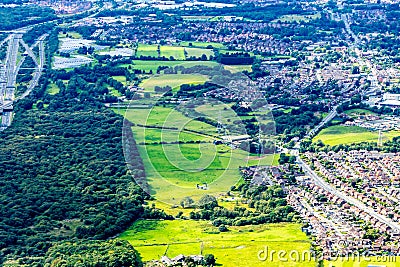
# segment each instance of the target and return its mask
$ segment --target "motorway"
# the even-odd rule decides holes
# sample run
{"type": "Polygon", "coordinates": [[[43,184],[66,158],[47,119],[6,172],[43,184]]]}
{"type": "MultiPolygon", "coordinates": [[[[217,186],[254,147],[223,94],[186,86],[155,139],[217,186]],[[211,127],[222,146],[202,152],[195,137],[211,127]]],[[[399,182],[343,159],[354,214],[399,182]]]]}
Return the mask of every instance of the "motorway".
{"type": "Polygon", "coordinates": [[[7,101],[13,101],[16,79],[15,71],[15,67],[17,62],[20,39],[22,38],[22,34],[12,34],[7,51],[6,64],[5,62],[6,68],[6,91],[4,100],[7,101]]]}
{"type": "Polygon", "coordinates": [[[19,34],[12,34],[6,39],[9,39],[9,44],[5,64],[2,70],[2,75],[0,75],[1,83],[3,81],[1,89],[5,87],[5,91],[0,89],[1,96],[5,96],[4,98],[0,97],[0,111],[2,111],[0,130],[1,131],[11,125],[13,115],[12,111],[14,102],[22,99],[29,95],[31,92],[37,85],[42,72],[45,58],[44,47],[44,41],[48,34],[42,35],[38,40],[33,47],[37,45],[39,46],[39,61],[36,57],[32,50],[22,39],[22,34],[18,33],[19,34]],[[25,49],[28,56],[32,57],[36,65],[34,73],[26,91],[21,95],[15,98],[15,88],[16,78],[23,62],[26,56],[22,56],[17,65],[19,44],[21,44],[25,49]]]}
{"type": "MultiPolygon", "coordinates": [[[[35,44],[30,47],[22,40],[22,36],[36,25],[45,24],[49,22],[43,22],[6,32],[11,34],[0,42],[0,47],[7,42],[9,44],[7,52],[7,57],[4,66],[2,66],[0,61],[0,112],[1,116],[0,127],[0,132],[11,125],[13,114],[11,110],[13,109],[13,103],[28,96],[37,85],[43,69],[45,59],[44,46],[44,41],[48,34],[43,35],[37,40],[35,44]],[[36,65],[32,80],[30,82],[26,91],[21,95],[17,97],[14,97],[16,77],[26,56],[22,56],[20,61],[17,63],[19,43],[23,45],[29,57],[33,59],[36,65]],[[39,46],[39,61],[36,57],[32,50],[35,46],[39,46]]],[[[110,6],[108,2],[101,8],[95,7],[88,11],[85,12],[93,13],[87,17],[93,17],[103,10],[107,10],[110,6]]],[[[84,19],[78,19],[67,24],[71,25],[84,19]]],[[[61,19],[54,20],[58,23],[61,19]]]]}
{"type": "Polygon", "coordinates": [[[12,109],[12,105],[14,100],[15,87],[16,79],[15,68],[17,63],[19,44],[21,37],[22,39],[22,34],[11,34],[11,35],[8,41],[7,55],[6,56],[4,67],[5,68],[2,74],[2,93],[4,94],[2,98],[4,105],[0,106],[0,110],[2,111],[0,132],[3,130],[11,124],[12,118],[12,112],[8,111],[4,112],[3,109],[12,109]],[[4,82],[5,84],[5,92],[4,89],[4,82]]]}

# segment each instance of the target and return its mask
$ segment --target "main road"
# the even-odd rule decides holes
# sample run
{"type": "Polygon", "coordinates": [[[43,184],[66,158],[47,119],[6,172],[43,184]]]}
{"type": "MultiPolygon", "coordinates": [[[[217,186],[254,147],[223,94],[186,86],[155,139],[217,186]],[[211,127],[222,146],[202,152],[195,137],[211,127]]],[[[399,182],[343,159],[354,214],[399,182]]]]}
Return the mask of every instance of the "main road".
{"type": "Polygon", "coordinates": [[[400,233],[400,225],[392,221],[391,219],[376,212],[371,208],[367,206],[363,203],[353,198],[338,190],[334,187],[325,181],[319,176],[299,157],[297,157],[297,162],[304,172],[308,176],[313,180],[315,184],[334,195],[355,206],[361,210],[367,213],[371,216],[390,227],[392,229],[400,233]]]}
{"type": "Polygon", "coordinates": [[[45,59],[44,46],[44,41],[48,34],[42,35],[34,46],[39,45],[39,60],[37,60],[35,55],[29,47],[22,41],[22,34],[12,34],[9,40],[9,45],[5,65],[3,71],[3,82],[2,86],[5,87],[5,96],[0,106],[0,111],[2,111],[0,130],[1,131],[11,125],[13,115],[12,111],[14,102],[22,99],[29,95],[38,84],[43,68],[45,59]],[[19,63],[17,65],[18,47],[21,42],[27,51],[28,56],[33,57],[34,62],[37,63],[31,80],[26,91],[16,98],[14,96],[16,77],[21,66],[25,56],[21,58],[19,63]]]}
{"type": "Polygon", "coordinates": [[[338,105],[336,106],[334,106],[327,116],[313,129],[309,132],[308,132],[304,138],[311,138],[317,133],[329,122],[335,117],[336,117],[338,113],[337,112],[338,105]]]}
{"type": "MultiPolygon", "coordinates": [[[[327,182],[310,168],[310,166],[301,159],[299,151],[301,141],[299,141],[291,152],[292,155],[296,156],[296,160],[299,166],[303,169],[304,173],[312,179],[315,184],[334,195],[363,211],[388,226],[395,231],[400,233],[400,225],[389,218],[376,212],[373,208],[367,206],[363,203],[356,199],[337,189],[327,182]]],[[[351,29],[348,15],[343,13],[342,20],[344,21],[346,30],[354,40],[354,42],[351,46],[354,50],[357,56],[357,60],[360,65],[367,65],[371,71],[370,77],[371,81],[371,90],[375,92],[378,88],[377,73],[375,66],[368,60],[363,58],[362,52],[357,48],[360,43],[360,40],[351,29]]],[[[308,133],[304,138],[309,138],[316,134],[320,129],[337,115],[337,106],[335,106],[324,120],[308,133]]]]}

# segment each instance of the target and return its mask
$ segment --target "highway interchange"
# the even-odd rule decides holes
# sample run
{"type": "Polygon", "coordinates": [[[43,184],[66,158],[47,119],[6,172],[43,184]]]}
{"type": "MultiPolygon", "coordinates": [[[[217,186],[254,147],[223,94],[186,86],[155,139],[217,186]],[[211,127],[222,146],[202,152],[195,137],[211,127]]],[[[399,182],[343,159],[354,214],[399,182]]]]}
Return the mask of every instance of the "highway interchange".
{"type": "Polygon", "coordinates": [[[13,114],[13,103],[26,97],[38,84],[43,68],[45,58],[44,49],[44,41],[47,36],[47,34],[41,36],[33,46],[29,47],[22,39],[23,33],[18,32],[12,33],[0,44],[4,44],[8,42],[7,55],[4,63],[1,67],[0,78],[0,107],[1,117],[0,132],[11,125],[13,114]],[[36,66],[30,82],[26,91],[19,96],[15,98],[16,78],[24,61],[27,56],[31,57],[36,66]],[[35,46],[39,46],[39,60],[32,50],[35,46]],[[19,51],[20,44],[26,52],[21,55],[19,51]],[[19,61],[17,60],[20,55],[19,61]]]}
{"type": "MultiPolygon", "coordinates": [[[[29,95],[31,92],[37,85],[43,69],[45,57],[45,51],[44,42],[48,34],[43,35],[30,47],[23,41],[22,36],[36,25],[46,24],[48,22],[43,22],[28,26],[5,33],[10,33],[4,40],[0,41],[0,48],[8,42],[7,56],[4,64],[0,61],[0,113],[1,117],[0,124],[0,131],[2,131],[11,125],[13,114],[13,104],[29,95]],[[35,70],[32,76],[33,77],[28,86],[27,90],[17,97],[15,95],[16,78],[26,56],[31,57],[35,63],[35,70]],[[24,47],[25,53],[21,54],[21,59],[17,62],[16,58],[18,58],[18,49],[20,44],[24,47]],[[39,46],[39,60],[32,50],[35,46],[39,46]]],[[[111,4],[107,2],[101,7],[95,7],[88,11],[82,12],[88,14],[88,17],[93,17],[101,11],[111,8],[111,4]]],[[[66,26],[71,25],[84,19],[76,19],[64,25],[66,26]]],[[[64,19],[56,19],[55,22],[58,23],[64,19]]]]}

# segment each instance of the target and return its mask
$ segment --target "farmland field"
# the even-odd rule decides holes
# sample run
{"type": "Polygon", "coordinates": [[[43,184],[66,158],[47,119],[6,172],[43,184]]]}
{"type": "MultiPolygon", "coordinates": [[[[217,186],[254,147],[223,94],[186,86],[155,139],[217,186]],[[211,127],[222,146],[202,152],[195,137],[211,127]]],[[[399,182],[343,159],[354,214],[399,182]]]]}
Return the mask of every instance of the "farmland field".
{"type": "Polygon", "coordinates": [[[132,122],[137,124],[158,126],[175,127],[182,129],[183,127],[186,129],[198,131],[210,135],[216,135],[216,129],[212,126],[203,122],[197,121],[192,119],[185,116],[181,113],[173,109],[164,107],[157,106],[151,109],[128,109],[125,114],[125,117],[132,122]]]}
{"type": "Polygon", "coordinates": [[[150,143],[155,142],[159,142],[162,140],[169,140],[166,142],[174,142],[178,141],[183,142],[188,141],[192,141],[197,142],[195,141],[211,142],[212,138],[208,136],[185,131],[171,130],[154,129],[150,128],[143,129],[142,127],[137,127],[135,126],[131,128],[135,134],[135,139],[137,143],[145,142],[150,143]]]}
{"type": "Polygon", "coordinates": [[[308,262],[280,262],[277,257],[273,258],[269,257],[264,261],[259,260],[258,256],[259,250],[265,250],[266,246],[269,252],[274,251],[284,250],[288,253],[293,250],[297,250],[301,253],[309,250],[310,246],[309,241],[306,236],[300,229],[300,225],[292,223],[270,224],[251,226],[229,226],[230,232],[219,233],[218,229],[207,222],[203,221],[182,220],[168,221],[141,221],[135,222],[133,226],[118,237],[129,241],[141,254],[144,260],[158,259],[165,254],[170,257],[174,257],[185,251],[185,254],[214,254],[216,258],[217,262],[220,266],[231,267],[263,266],[274,267],[286,266],[299,267],[314,267],[316,263],[314,261],[308,262]]]}
{"type": "Polygon", "coordinates": [[[211,45],[213,48],[222,49],[226,48],[226,46],[224,44],[212,42],[206,42],[188,41],[184,41],[179,44],[182,46],[189,47],[190,42],[192,45],[192,47],[196,47],[205,48],[211,45]]]}
{"type": "Polygon", "coordinates": [[[138,145],[139,152],[144,163],[147,178],[153,194],[158,200],[170,203],[177,203],[186,196],[190,196],[195,199],[202,194],[215,194],[228,191],[230,187],[238,183],[241,178],[238,168],[240,166],[264,164],[269,165],[275,160],[273,155],[258,157],[239,149],[232,149],[226,145],[216,145],[212,142],[219,139],[217,129],[213,126],[187,117],[178,111],[165,107],[156,106],[152,109],[128,109],[125,114],[126,118],[137,125],[131,128],[138,145]],[[206,191],[197,189],[196,184],[208,183],[209,185],[206,191]],[[139,125],[163,127],[165,129],[145,128],[139,125]],[[169,129],[164,127],[175,127],[179,130],[169,129]],[[200,140],[203,143],[192,143],[200,140]],[[177,141],[184,142],[177,145],[177,141]],[[161,140],[165,144],[160,144],[161,140]]]}
{"type": "Polygon", "coordinates": [[[141,56],[145,56],[158,57],[157,45],[151,45],[143,44],[139,44],[139,47],[138,45],[136,56],[140,57],[141,56]]]}
{"type": "Polygon", "coordinates": [[[352,117],[360,115],[375,115],[377,114],[373,112],[368,110],[362,109],[350,109],[352,110],[348,110],[344,112],[346,114],[352,117]]]}
{"type": "Polygon", "coordinates": [[[176,60],[185,60],[185,49],[188,57],[194,56],[195,57],[201,57],[204,53],[208,57],[214,54],[213,50],[199,47],[195,47],[173,46],[169,46],[163,45],[159,46],[159,52],[158,49],[158,45],[139,44],[137,49],[136,56],[138,57],[142,56],[159,57],[164,57],[168,58],[172,57],[176,60]]]}
{"type": "MultiPolygon", "coordinates": [[[[377,142],[379,136],[378,132],[374,132],[357,126],[332,126],[322,130],[318,135],[313,138],[313,142],[320,140],[326,145],[332,145],[347,144],[365,142],[377,142]]],[[[382,132],[383,137],[383,141],[387,140],[400,135],[400,131],[391,131],[387,132],[382,132]]]]}
{"type": "Polygon", "coordinates": [[[159,66],[165,66],[169,67],[182,66],[186,68],[202,65],[200,66],[207,66],[211,67],[218,66],[219,64],[215,62],[209,61],[161,61],[153,60],[155,61],[145,60],[134,60],[132,65],[128,64],[124,64],[120,66],[123,67],[127,67],[130,65],[132,69],[134,69],[143,70],[147,72],[151,70],[154,74],[159,66]]]}
{"type": "Polygon", "coordinates": [[[60,90],[58,86],[54,83],[50,83],[47,88],[47,93],[51,95],[55,95],[55,94],[59,93],[60,90]]]}
{"type": "Polygon", "coordinates": [[[112,76],[112,78],[120,82],[124,85],[126,85],[126,77],[124,76],[112,76]]]}
{"type": "Polygon", "coordinates": [[[275,21],[275,22],[279,20],[279,21],[284,22],[299,22],[303,21],[307,22],[313,20],[321,18],[321,14],[319,13],[315,13],[317,14],[309,15],[284,15],[279,18],[273,21],[275,21]]]}
{"type": "MultiPolygon", "coordinates": [[[[118,66],[127,68],[130,66],[131,69],[141,70],[147,72],[151,71],[154,73],[156,73],[158,66],[164,66],[169,67],[182,66],[188,68],[196,66],[202,66],[213,67],[222,65],[214,61],[189,61],[179,60],[171,61],[149,60],[133,60],[133,64],[122,64],[118,66]]],[[[233,73],[241,72],[246,70],[251,72],[251,65],[223,65],[225,69],[233,73]]]]}
{"type": "Polygon", "coordinates": [[[178,60],[185,60],[184,49],[183,47],[167,46],[160,46],[160,50],[161,56],[164,56],[168,58],[172,57],[178,60]]]}
{"type": "Polygon", "coordinates": [[[204,54],[209,58],[210,56],[214,56],[214,53],[212,49],[194,48],[185,48],[185,49],[187,53],[188,57],[200,57],[204,54]]]}
{"type": "Polygon", "coordinates": [[[146,92],[154,92],[155,85],[156,86],[164,87],[168,85],[168,86],[172,87],[173,91],[177,91],[180,85],[185,84],[201,84],[205,83],[208,79],[207,75],[195,74],[160,74],[162,75],[157,75],[143,81],[140,86],[144,88],[146,92]]]}
{"type": "Polygon", "coordinates": [[[225,69],[226,69],[232,72],[233,73],[245,71],[247,71],[251,72],[252,68],[252,66],[250,65],[226,65],[225,69]]]}

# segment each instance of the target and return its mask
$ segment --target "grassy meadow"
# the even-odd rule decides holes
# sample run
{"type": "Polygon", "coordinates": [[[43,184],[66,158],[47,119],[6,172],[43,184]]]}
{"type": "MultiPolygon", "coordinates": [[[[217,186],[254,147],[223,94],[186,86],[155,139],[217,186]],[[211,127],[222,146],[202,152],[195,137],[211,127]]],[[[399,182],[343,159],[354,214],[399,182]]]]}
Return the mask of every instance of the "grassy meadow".
{"type": "Polygon", "coordinates": [[[373,112],[365,109],[353,109],[345,111],[344,112],[344,113],[352,117],[358,117],[360,115],[375,115],[377,114],[373,112]]]}
{"type": "Polygon", "coordinates": [[[238,183],[241,178],[238,168],[242,166],[263,164],[268,165],[278,160],[272,155],[259,157],[239,149],[233,149],[224,144],[216,145],[212,141],[220,139],[217,129],[213,126],[187,117],[178,111],[167,107],[156,106],[151,109],[129,109],[125,111],[118,111],[135,124],[132,129],[139,151],[144,163],[147,178],[153,193],[158,200],[178,204],[184,197],[189,196],[196,199],[205,194],[216,194],[229,191],[230,187],[238,183]],[[204,184],[208,184],[207,190],[197,189],[196,184],[204,184]],[[164,127],[163,129],[142,127],[141,125],[164,127]],[[166,129],[166,127],[176,127],[177,129],[166,129]],[[183,142],[178,145],[177,141],[183,142]]]}
{"type": "Polygon", "coordinates": [[[318,13],[310,15],[299,15],[295,14],[291,15],[284,15],[273,21],[275,22],[279,21],[284,22],[307,22],[321,18],[321,15],[318,11],[318,13]]]}
{"type": "Polygon", "coordinates": [[[47,90],[46,88],[48,94],[53,95],[57,94],[58,92],[59,94],[60,89],[55,83],[51,83],[47,86],[47,90]]]}
{"type": "Polygon", "coordinates": [[[139,44],[137,50],[136,55],[137,57],[144,56],[158,57],[159,55],[158,51],[157,50],[157,45],[139,44]]]}
{"type": "Polygon", "coordinates": [[[164,87],[168,85],[172,87],[174,92],[178,90],[180,85],[185,84],[201,84],[205,83],[208,79],[207,75],[195,74],[159,74],[161,75],[156,75],[145,80],[139,85],[144,88],[145,92],[154,92],[155,85],[156,86],[164,87]]]}
{"type": "Polygon", "coordinates": [[[163,221],[144,220],[135,222],[127,231],[120,235],[120,239],[128,240],[141,254],[145,261],[159,258],[164,255],[171,257],[177,256],[183,252],[189,255],[204,254],[215,254],[218,266],[233,267],[264,266],[273,267],[289,266],[298,267],[314,267],[316,262],[280,262],[277,257],[268,257],[264,262],[258,258],[259,250],[265,250],[266,246],[269,252],[283,250],[289,252],[293,250],[297,250],[301,253],[309,250],[310,246],[309,240],[301,230],[299,224],[270,224],[251,226],[243,226],[239,227],[233,226],[229,227],[230,231],[222,233],[208,222],[187,220],[163,221]]]}
{"type": "MultiPolygon", "coordinates": [[[[173,67],[178,66],[182,66],[186,68],[197,66],[202,66],[213,67],[221,65],[214,61],[191,61],[177,60],[171,61],[149,60],[133,60],[133,64],[121,64],[120,67],[129,67],[133,69],[141,70],[147,72],[151,71],[154,73],[156,73],[158,67],[161,66],[173,67]]],[[[251,72],[251,65],[224,65],[225,69],[233,73],[241,72],[246,70],[251,72]]]]}
{"type": "MultiPolygon", "coordinates": [[[[320,140],[326,145],[330,145],[332,146],[342,144],[348,144],[364,142],[377,142],[379,134],[377,131],[371,131],[367,129],[361,127],[355,126],[332,126],[322,130],[318,135],[313,138],[313,142],[320,140]]],[[[400,131],[391,131],[387,132],[382,132],[383,140],[384,141],[393,139],[393,137],[400,136],[400,131]]]]}
{"type": "Polygon", "coordinates": [[[181,44],[179,45],[186,47],[191,47],[206,48],[210,46],[217,49],[226,49],[226,47],[224,44],[220,43],[212,42],[208,42],[188,41],[183,41],[179,43],[181,44]],[[191,46],[189,45],[192,44],[191,46]]]}
{"type": "Polygon", "coordinates": [[[146,44],[139,44],[136,51],[136,56],[138,57],[142,56],[159,57],[164,57],[168,58],[172,57],[176,60],[184,60],[188,57],[201,57],[204,53],[208,58],[214,55],[213,49],[208,49],[204,47],[199,47],[201,46],[195,47],[175,46],[161,45],[159,46],[155,44],[154,45],[146,44]]]}
{"type": "Polygon", "coordinates": [[[119,66],[123,67],[127,67],[131,66],[131,69],[136,69],[148,72],[151,70],[154,73],[156,73],[158,67],[161,66],[173,67],[178,66],[182,66],[186,68],[188,68],[201,65],[202,66],[206,66],[211,67],[218,66],[219,64],[213,61],[189,61],[179,60],[171,61],[149,60],[133,60],[133,64],[123,64],[119,66]]]}

